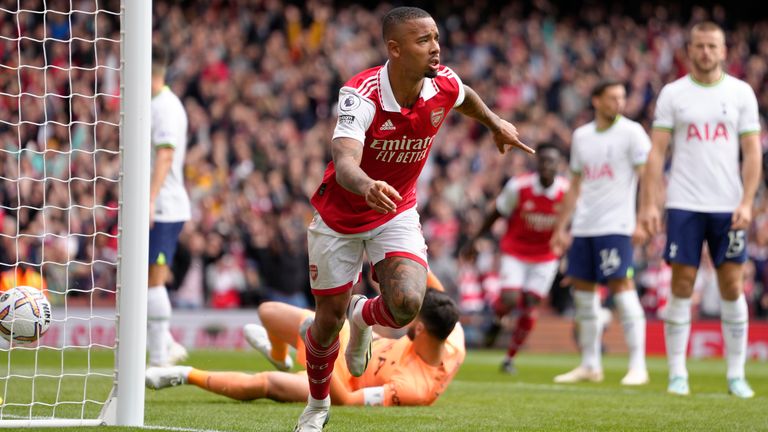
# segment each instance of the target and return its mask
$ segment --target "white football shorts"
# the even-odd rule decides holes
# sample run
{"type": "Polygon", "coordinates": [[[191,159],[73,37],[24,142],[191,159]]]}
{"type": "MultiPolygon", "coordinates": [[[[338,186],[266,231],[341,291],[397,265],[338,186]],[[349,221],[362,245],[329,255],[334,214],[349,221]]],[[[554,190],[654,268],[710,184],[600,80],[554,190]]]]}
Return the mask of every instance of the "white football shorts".
{"type": "Polygon", "coordinates": [[[547,296],[556,275],[559,264],[559,259],[541,262],[526,262],[512,256],[505,254],[501,256],[500,269],[500,283],[501,289],[521,290],[524,292],[531,293],[542,299],[547,296]]]}
{"type": "Polygon", "coordinates": [[[427,268],[427,248],[415,206],[396,216],[384,224],[371,230],[354,234],[341,234],[328,227],[316,211],[308,230],[308,243],[310,282],[313,295],[334,295],[350,289],[360,280],[364,257],[367,253],[368,260],[374,265],[385,258],[400,256],[414,260],[427,268]]]}

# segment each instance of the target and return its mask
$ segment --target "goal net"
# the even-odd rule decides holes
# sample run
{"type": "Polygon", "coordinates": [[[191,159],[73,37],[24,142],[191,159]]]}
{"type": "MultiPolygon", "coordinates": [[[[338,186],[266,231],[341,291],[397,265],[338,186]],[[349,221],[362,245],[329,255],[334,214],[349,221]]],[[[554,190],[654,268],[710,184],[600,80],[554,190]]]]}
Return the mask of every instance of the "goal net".
{"type": "MultiPolygon", "coordinates": [[[[143,393],[137,394],[137,371],[143,370],[143,348],[125,346],[125,340],[134,345],[145,340],[139,337],[120,338],[120,320],[133,320],[135,333],[145,320],[137,306],[145,296],[130,294],[146,286],[146,276],[123,294],[126,268],[147,257],[125,249],[127,236],[138,237],[139,222],[127,228],[126,204],[146,182],[138,182],[139,189],[126,190],[133,170],[126,162],[128,145],[123,132],[134,119],[127,114],[126,93],[146,94],[148,109],[149,81],[144,92],[129,87],[123,64],[127,64],[125,6],[118,0],[19,0],[0,3],[0,291],[24,284],[44,290],[52,306],[52,324],[45,336],[30,345],[0,340],[0,427],[117,424],[143,424],[143,393]],[[119,401],[135,405],[129,416],[142,418],[118,422],[119,401]],[[132,384],[117,383],[125,367],[132,384]],[[121,355],[123,349],[140,350],[139,355],[121,355]],[[131,401],[119,397],[121,390],[132,393],[131,401]]],[[[125,2],[146,15],[148,1],[125,2]]],[[[149,46],[149,32],[136,40],[149,46]]],[[[137,210],[148,214],[147,206],[136,205],[137,210]]],[[[147,135],[150,127],[136,127],[147,135]]]]}

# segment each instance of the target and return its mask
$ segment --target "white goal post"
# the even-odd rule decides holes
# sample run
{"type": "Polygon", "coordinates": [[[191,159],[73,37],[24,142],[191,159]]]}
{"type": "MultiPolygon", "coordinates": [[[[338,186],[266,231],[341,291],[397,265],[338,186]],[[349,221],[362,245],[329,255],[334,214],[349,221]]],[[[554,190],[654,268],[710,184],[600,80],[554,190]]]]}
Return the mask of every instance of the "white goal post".
{"type": "Polygon", "coordinates": [[[145,366],[150,163],[151,36],[152,0],[17,0],[0,3],[0,282],[12,286],[29,272],[36,275],[53,306],[52,327],[44,337],[29,346],[0,341],[0,428],[120,425],[144,426],[144,374],[145,366]],[[104,328],[115,329],[106,335],[104,328]]]}

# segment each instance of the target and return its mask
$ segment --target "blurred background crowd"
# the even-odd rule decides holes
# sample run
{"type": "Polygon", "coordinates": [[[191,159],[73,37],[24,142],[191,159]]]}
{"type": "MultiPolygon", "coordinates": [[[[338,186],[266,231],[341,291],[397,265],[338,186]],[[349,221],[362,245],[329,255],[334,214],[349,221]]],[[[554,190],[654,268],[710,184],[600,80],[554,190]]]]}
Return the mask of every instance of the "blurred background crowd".
{"type": "MultiPolygon", "coordinates": [[[[277,0],[216,0],[208,2],[154,2],[154,43],[166,47],[172,56],[167,82],[183,101],[190,121],[186,174],[194,219],[185,225],[173,270],[174,303],[179,308],[230,308],[254,306],[266,298],[310,306],[305,229],[313,213],[308,201],[330,160],[329,143],[335,124],[335,104],[340,86],[355,73],[386,61],[378,20],[392,5],[371,7],[314,0],[296,3],[277,0]]],[[[119,99],[119,31],[116,2],[97,2],[107,12],[62,14],[0,11],[0,261],[7,272],[19,261],[43,273],[51,292],[114,286],[116,251],[119,99]],[[70,65],[78,67],[70,72],[55,68],[70,65]]],[[[545,0],[507,4],[478,0],[470,8],[456,0],[425,6],[437,20],[441,35],[441,61],[456,71],[501,116],[514,122],[527,144],[554,143],[568,153],[573,129],[593,118],[588,94],[601,77],[615,77],[627,82],[628,100],[625,115],[650,127],[655,99],[662,86],[686,73],[685,44],[689,24],[709,18],[727,28],[727,71],[751,84],[760,102],[763,147],[768,150],[768,63],[768,21],[734,16],[722,6],[691,7],[645,3],[634,5],[631,14],[617,6],[582,4],[568,11],[545,0]]],[[[502,223],[481,244],[477,262],[464,262],[457,252],[477,230],[506,179],[533,168],[532,160],[519,152],[500,157],[485,128],[455,113],[444,124],[419,183],[419,204],[432,269],[467,314],[482,314],[498,288],[495,275],[497,245],[502,223]]],[[[762,187],[750,236],[746,294],[753,314],[764,319],[768,314],[768,200],[762,187]]],[[[636,251],[636,279],[649,317],[655,317],[669,292],[670,272],[661,257],[665,238],[657,237],[636,251]]],[[[718,316],[716,276],[705,258],[696,285],[699,317],[718,316]]],[[[558,280],[550,298],[551,311],[562,314],[571,312],[568,284],[558,280]]],[[[93,12],[94,2],[74,1],[73,8],[93,12]]],[[[23,2],[31,10],[42,10],[42,0],[23,2]]],[[[367,282],[357,289],[371,290],[367,282]]]]}

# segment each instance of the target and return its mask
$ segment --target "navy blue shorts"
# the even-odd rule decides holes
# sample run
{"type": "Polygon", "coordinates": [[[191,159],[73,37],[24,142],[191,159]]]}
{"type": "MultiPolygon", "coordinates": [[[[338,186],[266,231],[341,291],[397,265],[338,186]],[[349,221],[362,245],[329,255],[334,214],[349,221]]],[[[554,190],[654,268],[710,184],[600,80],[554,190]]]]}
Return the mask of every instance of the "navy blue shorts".
{"type": "Polygon", "coordinates": [[[149,264],[165,265],[169,266],[172,264],[177,246],[179,236],[185,222],[155,222],[149,233],[149,264]]]}
{"type": "Polygon", "coordinates": [[[633,249],[630,237],[625,235],[606,235],[590,237],[575,237],[567,255],[568,262],[567,275],[574,278],[590,282],[603,283],[612,279],[621,279],[633,277],[633,249]]]}
{"type": "Polygon", "coordinates": [[[664,257],[669,263],[675,263],[698,267],[701,259],[703,241],[707,242],[714,265],[717,267],[726,261],[741,263],[745,262],[747,257],[746,248],[746,234],[744,230],[731,230],[732,213],[710,213],[698,212],[676,209],[667,209],[667,239],[664,257]]]}

